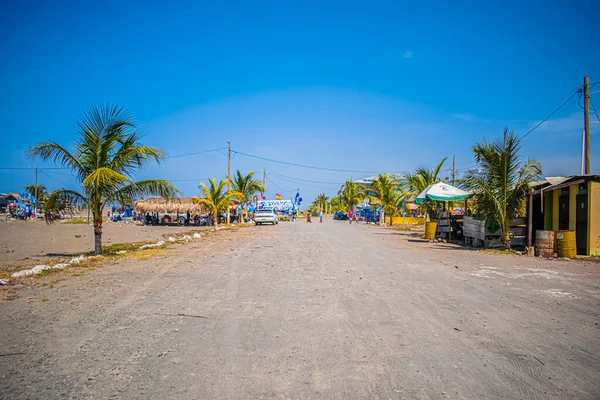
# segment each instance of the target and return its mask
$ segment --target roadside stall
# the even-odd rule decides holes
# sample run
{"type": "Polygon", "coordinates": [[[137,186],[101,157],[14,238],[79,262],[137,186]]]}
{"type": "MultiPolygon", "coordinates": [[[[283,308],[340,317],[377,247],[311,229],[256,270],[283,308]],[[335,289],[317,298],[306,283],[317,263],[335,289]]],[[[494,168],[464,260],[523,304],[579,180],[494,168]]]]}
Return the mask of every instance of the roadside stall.
{"type": "Polygon", "coordinates": [[[416,197],[416,204],[421,205],[430,202],[441,202],[445,204],[446,211],[439,214],[437,222],[431,221],[426,222],[425,239],[432,239],[439,234],[443,234],[450,238],[452,232],[459,233],[459,226],[452,222],[451,212],[448,211],[448,203],[451,202],[467,201],[469,197],[469,193],[461,189],[455,187],[444,182],[439,182],[429,186],[416,197]]]}
{"type": "Polygon", "coordinates": [[[190,198],[178,198],[166,199],[162,197],[151,197],[149,198],[140,200],[134,203],[134,207],[142,216],[143,223],[147,225],[154,225],[175,223],[179,225],[208,225],[210,220],[207,215],[203,214],[204,209],[201,204],[196,203],[190,198]]]}

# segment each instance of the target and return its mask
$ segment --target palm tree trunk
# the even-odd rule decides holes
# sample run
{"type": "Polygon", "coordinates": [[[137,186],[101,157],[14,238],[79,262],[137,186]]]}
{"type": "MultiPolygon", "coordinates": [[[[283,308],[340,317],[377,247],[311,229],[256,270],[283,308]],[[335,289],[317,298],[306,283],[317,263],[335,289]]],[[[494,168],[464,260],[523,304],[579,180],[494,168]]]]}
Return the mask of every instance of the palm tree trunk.
{"type": "Polygon", "coordinates": [[[94,215],[94,253],[97,254],[101,254],[102,252],[102,216],[101,214],[99,215],[94,215]]]}
{"type": "Polygon", "coordinates": [[[507,230],[503,232],[503,236],[504,248],[507,249],[511,249],[511,248],[510,229],[507,230]]]}
{"type": "Polygon", "coordinates": [[[214,231],[217,231],[218,225],[218,212],[215,208],[214,210],[214,231]]]}

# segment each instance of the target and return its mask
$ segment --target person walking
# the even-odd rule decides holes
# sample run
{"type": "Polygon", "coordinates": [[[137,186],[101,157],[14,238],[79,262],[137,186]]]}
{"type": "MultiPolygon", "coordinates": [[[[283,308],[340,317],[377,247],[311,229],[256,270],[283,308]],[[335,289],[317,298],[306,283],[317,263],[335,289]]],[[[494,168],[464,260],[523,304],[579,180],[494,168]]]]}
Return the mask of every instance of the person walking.
{"type": "Polygon", "coordinates": [[[306,215],[306,223],[312,223],[311,218],[311,211],[309,210],[307,210],[306,215]]]}
{"type": "Polygon", "coordinates": [[[320,219],[320,223],[324,222],[323,221],[323,211],[320,211],[319,215],[320,219]]]}
{"type": "Polygon", "coordinates": [[[347,215],[348,215],[349,224],[352,224],[352,222],[354,218],[354,212],[351,210],[350,210],[347,215]]]}

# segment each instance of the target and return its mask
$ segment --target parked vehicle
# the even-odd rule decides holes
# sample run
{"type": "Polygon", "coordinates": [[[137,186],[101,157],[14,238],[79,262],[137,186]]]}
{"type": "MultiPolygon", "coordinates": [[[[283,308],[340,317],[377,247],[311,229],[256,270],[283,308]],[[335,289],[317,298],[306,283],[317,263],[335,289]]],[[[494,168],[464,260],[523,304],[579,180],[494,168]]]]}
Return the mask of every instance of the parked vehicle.
{"type": "Polygon", "coordinates": [[[341,211],[336,211],[333,216],[333,219],[336,220],[347,220],[348,218],[347,214],[341,211]]]}
{"type": "Polygon", "coordinates": [[[265,223],[269,223],[274,225],[278,224],[279,220],[279,218],[277,214],[274,210],[270,209],[263,209],[257,211],[254,218],[255,225],[260,225],[265,223]]]}

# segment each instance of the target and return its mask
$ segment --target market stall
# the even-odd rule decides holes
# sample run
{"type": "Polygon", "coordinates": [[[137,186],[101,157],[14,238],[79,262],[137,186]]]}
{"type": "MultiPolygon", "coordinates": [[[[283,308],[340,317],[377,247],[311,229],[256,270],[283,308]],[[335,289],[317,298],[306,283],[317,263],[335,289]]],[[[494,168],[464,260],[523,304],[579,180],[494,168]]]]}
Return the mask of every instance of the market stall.
{"type": "Polygon", "coordinates": [[[451,202],[466,201],[469,197],[469,193],[461,189],[455,187],[444,182],[439,182],[429,186],[417,196],[416,201],[417,204],[423,204],[427,202],[443,202],[445,205],[446,211],[440,214],[437,222],[430,221],[426,222],[426,227],[425,238],[432,239],[438,234],[444,234],[450,237],[453,225],[451,216],[452,212],[448,212],[448,203],[451,202]]]}

